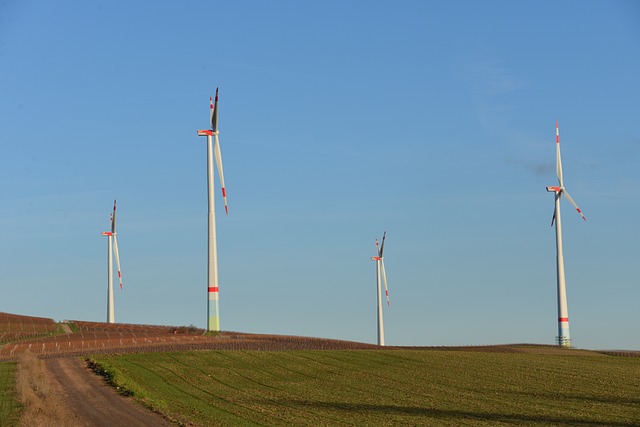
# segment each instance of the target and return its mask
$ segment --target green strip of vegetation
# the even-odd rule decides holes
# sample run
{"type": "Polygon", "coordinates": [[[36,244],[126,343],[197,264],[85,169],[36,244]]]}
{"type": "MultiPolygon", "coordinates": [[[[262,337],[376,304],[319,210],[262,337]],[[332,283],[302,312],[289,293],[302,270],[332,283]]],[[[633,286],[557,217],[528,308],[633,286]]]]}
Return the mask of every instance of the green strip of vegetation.
{"type": "Polygon", "coordinates": [[[0,363],[0,426],[5,426],[9,427],[18,425],[21,408],[16,392],[16,370],[17,364],[13,362],[0,363]]]}
{"type": "Polygon", "coordinates": [[[299,351],[277,352],[243,351],[212,351],[136,354],[113,356],[100,355],[93,358],[108,374],[115,385],[145,404],[182,423],[194,425],[400,425],[450,426],[469,425],[550,425],[631,426],[640,424],[640,359],[611,357],[599,355],[563,355],[421,350],[377,350],[373,351],[299,351]]]}
{"type": "Polygon", "coordinates": [[[73,333],[77,333],[80,332],[80,328],[75,324],[77,323],[71,322],[66,322],[66,323],[69,327],[73,333]]]}

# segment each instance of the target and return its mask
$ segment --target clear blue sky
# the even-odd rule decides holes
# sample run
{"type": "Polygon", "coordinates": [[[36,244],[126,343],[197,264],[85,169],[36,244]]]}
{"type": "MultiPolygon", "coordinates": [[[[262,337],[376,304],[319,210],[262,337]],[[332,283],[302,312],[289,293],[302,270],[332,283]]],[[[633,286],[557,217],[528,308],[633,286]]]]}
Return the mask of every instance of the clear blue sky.
{"type": "Polygon", "coordinates": [[[557,334],[555,235],[550,225],[554,197],[544,187],[555,184],[555,122],[559,119],[566,186],[587,217],[584,223],[565,200],[562,206],[569,309],[573,344],[579,347],[640,349],[639,212],[640,208],[640,3],[633,1],[452,2],[406,1],[240,2],[200,1],[179,3],[9,1],[0,3],[0,311],[64,319],[106,320],[106,238],[113,198],[118,198],[118,226],[124,290],[115,289],[117,322],[206,326],[206,146],[195,130],[208,127],[208,97],[220,86],[219,126],[230,212],[226,218],[216,189],[222,330],[313,336],[376,342],[374,240],[387,230],[385,257],[392,305],[384,311],[388,345],[447,345],[533,342],[552,344],[557,334]]]}

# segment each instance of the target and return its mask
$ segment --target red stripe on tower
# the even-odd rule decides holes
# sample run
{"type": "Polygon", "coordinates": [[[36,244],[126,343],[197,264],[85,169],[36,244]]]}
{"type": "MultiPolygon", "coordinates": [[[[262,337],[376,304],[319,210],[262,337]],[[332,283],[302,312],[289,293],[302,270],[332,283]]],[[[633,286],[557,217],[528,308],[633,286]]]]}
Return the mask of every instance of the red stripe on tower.
{"type": "Polygon", "coordinates": [[[561,322],[567,322],[569,321],[568,317],[562,317],[558,319],[560,323],[561,322]]]}
{"type": "Polygon", "coordinates": [[[217,293],[219,292],[219,288],[217,287],[208,287],[208,291],[209,293],[213,292],[217,293]]]}

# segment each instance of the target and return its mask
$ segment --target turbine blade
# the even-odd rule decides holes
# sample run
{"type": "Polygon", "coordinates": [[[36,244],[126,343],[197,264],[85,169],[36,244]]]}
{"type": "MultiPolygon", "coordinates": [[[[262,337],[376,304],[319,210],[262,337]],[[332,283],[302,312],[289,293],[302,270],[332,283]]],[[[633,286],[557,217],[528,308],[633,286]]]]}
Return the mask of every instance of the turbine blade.
{"type": "Polygon", "coordinates": [[[381,270],[382,277],[384,282],[385,293],[388,306],[390,306],[389,294],[387,285],[387,281],[386,274],[384,266],[384,259],[382,259],[378,262],[380,262],[381,270]]]}
{"type": "Polygon", "coordinates": [[[382,241],[379,252],[379,256],[383,258],[384,246],[386,235],[386,230],[383,235],[382,241]]]}
{"type": "Polygon", "coordinates": [[[114,232],[113,237],[113,245],[116,262],[117,272],[120,285],[121,290],[123,287],[120,264],[118,247],[117,238],[116,234],[114,232]]]}
{"type": "Polygon", "coordinates": [[[215,100],[215,104],[212,100],[210,96],[210,108],[211,128],[215,133],[218,129],[218,116],[217,112],[218,98],[218,88],[216,88],[215,100]]]}
{"type": "Polygon", "coordinates": [[[560,139],[559,135],[558,120],[556,123],[556,171],[558,179],[561,188],[563,185],[563,180],[562,169],[560,149],[560,139]]]}
{"type": "Polygon", "coordinates": [[[214,153],[220,181],[221,185],[221,189],[224,202],[225,211],[228,215],[228,209],[226,193],[226,189],[225,185],[220,146],[217,133],[214,136],[214,153]]]}
{"type": "Polygon", "coordinates": [[[114,204],[113,211],[111,217],[111,229],[112,233],[115,233],[116,231],[116,201],[114,198],[114,204]]]}
{"type": "Polygon", "coordinates": [[[570,202],[574,207],[578,213],[582,218],[582,219],[586,221],[586,217],[582,214],[581,210],[574,201],[566,190],[566,189],[561,192],[564,194],[564,195],[570,202]]]}

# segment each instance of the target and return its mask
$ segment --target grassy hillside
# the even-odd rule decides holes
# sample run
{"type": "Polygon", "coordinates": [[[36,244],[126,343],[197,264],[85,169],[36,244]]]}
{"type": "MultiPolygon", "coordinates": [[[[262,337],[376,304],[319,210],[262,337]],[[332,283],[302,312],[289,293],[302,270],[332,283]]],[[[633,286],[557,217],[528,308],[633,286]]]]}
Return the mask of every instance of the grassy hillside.
{"type": "Polygon", "coordinates": [[[183,423],[198,425],[398,425],[558,425],[625,426],[640,425],[640,359],[606,356],[588,352],[557,354],[419,350],[331,351],[270,352],[250,351],[209,351],[98,356],[93,359],[106,369],[119,387],[130,390],[138,399],[183,423]]]}

